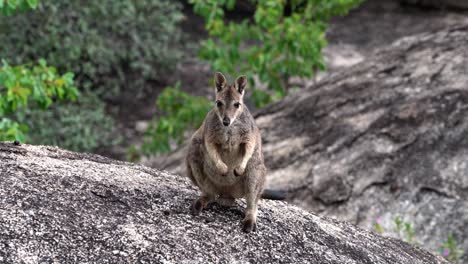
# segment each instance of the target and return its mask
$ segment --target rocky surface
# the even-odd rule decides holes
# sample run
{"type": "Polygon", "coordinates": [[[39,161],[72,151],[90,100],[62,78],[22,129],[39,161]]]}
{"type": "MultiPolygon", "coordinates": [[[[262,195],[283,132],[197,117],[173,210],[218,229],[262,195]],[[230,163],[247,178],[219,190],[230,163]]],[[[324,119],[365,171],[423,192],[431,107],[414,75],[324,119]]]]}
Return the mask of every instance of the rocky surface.
{"type": "Polygon", "coordinates": [[[23,145],[17,146],[10,143],[0,143],[0,263],[250,263],[447,263],[446,261],[427,252],[400,241],[379,236],[347,223],[320,217],[283,202],[264,201],[260,207],[258,232],[249,234],[241,233],[240,226],[243,202],[228,210],[214,205],[195,218],[188,213],[189,205],[197,193],[184,178],[161,171],[138,165],[111,160],[97,155],[79,154],[52,147],[23,145]]]}
{"type": "Polygon", "coordinates": [[[311,210],[371,228],[376,217],[382,217],[385,230],[394,230],[392,218],[399,215],[416,228],[416,239],[433,250],[438,250],[447,234],[454,234],[464,251],[468,251],[468,137],[468,25],[463,25],[433,34],[425,34],[407,38],[397,42],[387,49],[377,52],[373,58],[346,71],[336,74],[308,91],[282,101],[257,113],[257,121],[264,134],[266,159],[271,170],[271,185],[280,188],[288,188],[292,193],[292,200],[311,210]]]}
{"type": "MultiPolygon", "coordinates": [[[[399,0],[366,0],[358,7],[352,10],[345,16],[332,18],[326,36],[329,43],[324,50],[324,54],[327,67],[327,71],[319,74],[316,79],[320,80],[331,73],[347,68],[360,62],[371,56],[375,50],[387,46],[400,38],[426,32],[431,32],[443,29],[458,23],[468,22],[468,12],[461,10],[455,11],[451,9],[432,9],[422,8],[421,2],[409,4],[399,0]]],[[[406,2],[423,1],[421,0],[409,0],[406,2]]],[[[468,3],[466,0],[460,0],[461,3],[468,3]]],[[[437,2],[446,2],[446,0],[441,0],[437,2]]],[[[458,2],[459,0],[455,0],[451,2],[458,2]]]]}
{"type": "Polygon", "coordinates": [[[402,3],[415,5],[419,5],[424,7],[441,8],[443,9],[450,8],[465,10],[467,10],[468,8],[468,1],[466,0],[401,0],[402,3]]]}
{"type": "MultiPolygon", "coordinates": [[[[257,123],[262,131],[265,157],[269,171],[270,187],[289,190],[291,201],[314,212],[352,222],[368,229],[372,229],[376,217],[381,219],[385,234],[395,235],[393,219],[398,216],[415,227],[415,240],[434,251],[438,251],[448,234],[453,234],[463,251],[468,253],[468,32],[468,24],[461,24],[433,33],[428,33],[402,39],[387,48],[377,51],[371,58],[346,70],[333,74],[316,85],[261,110],[255,114],[257,123]]],[[[159,165],[169,170],[181,172],[180,162],[185,150],[183,149],[160,161],[159,165]]],[[[468,260],[465,252],[464,259],[468,260]]]]}

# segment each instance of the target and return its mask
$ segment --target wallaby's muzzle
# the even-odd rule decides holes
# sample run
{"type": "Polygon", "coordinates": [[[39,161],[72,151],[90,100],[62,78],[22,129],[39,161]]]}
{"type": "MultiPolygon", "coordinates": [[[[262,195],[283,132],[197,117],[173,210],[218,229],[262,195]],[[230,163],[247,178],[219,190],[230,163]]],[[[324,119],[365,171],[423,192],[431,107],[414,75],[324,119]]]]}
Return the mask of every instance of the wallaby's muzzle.
{"type": "Polygon", "coordinates": [[[226,117],[224,117],[223,120],[223,125],[225,126],[229,126],[230,124],[230,118],[226,117]]]}

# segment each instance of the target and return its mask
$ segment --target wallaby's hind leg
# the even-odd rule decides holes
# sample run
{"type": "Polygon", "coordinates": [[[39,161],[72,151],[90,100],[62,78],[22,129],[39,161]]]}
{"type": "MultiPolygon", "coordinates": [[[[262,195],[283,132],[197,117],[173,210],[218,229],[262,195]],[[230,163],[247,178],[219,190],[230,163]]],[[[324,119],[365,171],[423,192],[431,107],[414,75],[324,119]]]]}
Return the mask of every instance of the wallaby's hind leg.
{"type": "Polygon", "coordinates": [[[259,199],[264,188],[266,170],[263,166],[259,168],[252,168],[246,173],[245,186],[245,193],[246,205],[245,216],[242,222],[243,224],[242,230],[248,233],[252,231],[256,231],[257,225],[257,208],[259,199]]]}
{"type": "MultiPolygon", "coordinates": [[[[203,187],[203,183],[206,177],[202,169],[202,163],[197,162],[196,157],[197,156],[189,155],[187,159],[187,164],[188,176],[196,186],[197,186],[201,189],[203,187]]],[[[196,200],[192,203],[191,208],[191,213],[194,215],[198,215],[209,203],[215,199],[214,195],[210,195],[202,190],[202,195],[196,200]]]]}
{"type": "Polygon", "coordinates": [[[235,202],[235,198],[234,198],[230,196],[226,196],[222,195],[216,201],[218,204],[224,207],[231,207],[233,206],[235,202]]]}
{"type": "Polygon", "coordinates": [[[246,197],[247,208],[246,208],[245,212],[245,216],[242,223],[243,223],[243,231],[248,233],[252,231],[256,231],[257,223],[256,225],[257,219],[257,213],[258,195],[255,193],[248,193],[246,197]]]}
{"type": "Polygon", "coordinates": [[[198,184],[193,174],[193,172],[189,161],[186,162],[187,176],[195,186],[198,186],[198,184]]]}
{"type": "Polygon", "coordinates": [[[194,201],[191,207],[191,213],[194,215],[199,215],[200,213],[210,202],[214,201],[214,196],[204,193],[198,198],[198,199],[194,201]]]}

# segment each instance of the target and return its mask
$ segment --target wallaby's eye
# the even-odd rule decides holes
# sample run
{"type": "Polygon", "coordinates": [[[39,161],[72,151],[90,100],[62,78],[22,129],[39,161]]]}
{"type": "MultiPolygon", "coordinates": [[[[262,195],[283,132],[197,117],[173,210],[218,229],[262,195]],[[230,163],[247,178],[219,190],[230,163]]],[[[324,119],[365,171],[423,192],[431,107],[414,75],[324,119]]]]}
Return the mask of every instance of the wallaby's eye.
{"type": "Polygon", "coordinates": [[[222,102],[218,100],[217,102],[216,100],[216,106],[219,107],[220,107],[224,104],[222,102]]]}
{"type": "Polygon", "coordinates": [[[240,106],[240,104],[241,103],[238,102],[234,103],[234,107],[237,108],[241,107],[240,106]]]}

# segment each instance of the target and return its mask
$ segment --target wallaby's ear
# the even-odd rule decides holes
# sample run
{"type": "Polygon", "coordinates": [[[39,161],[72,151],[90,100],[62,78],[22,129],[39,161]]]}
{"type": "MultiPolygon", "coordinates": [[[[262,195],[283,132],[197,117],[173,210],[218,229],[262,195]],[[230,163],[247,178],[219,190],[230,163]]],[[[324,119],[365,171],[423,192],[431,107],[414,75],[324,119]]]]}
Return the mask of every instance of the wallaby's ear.
{"type": "Polygon", "coordinates": [[[226,79],[224,75],[220,72],[216,72],[215,75],[215,83],[216,91],[219,92],[226,86],[226,79]]]}
{"type": "Polygon", "coordinates": [[[245,88],[247,84],[247,77],[243,75],[237,78],[235,84],[237,89],[240,94],[243,94],[245,88]]]}

